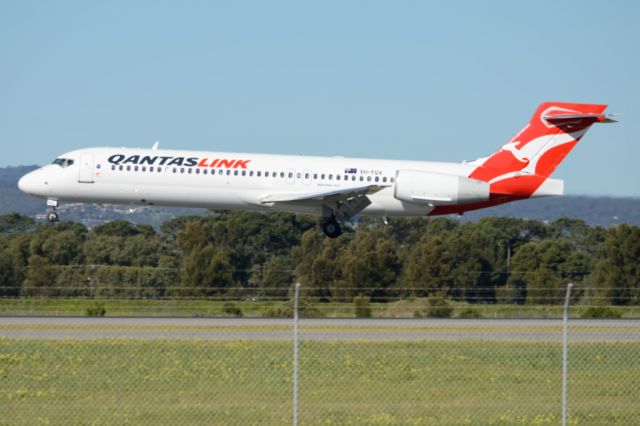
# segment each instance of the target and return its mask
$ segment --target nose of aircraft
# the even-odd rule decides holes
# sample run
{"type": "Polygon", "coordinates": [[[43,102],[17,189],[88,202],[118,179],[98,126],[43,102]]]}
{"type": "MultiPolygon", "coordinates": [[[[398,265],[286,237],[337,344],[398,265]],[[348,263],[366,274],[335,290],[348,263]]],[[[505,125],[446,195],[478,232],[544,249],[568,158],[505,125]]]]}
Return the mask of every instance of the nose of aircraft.
{"type": "Polygon", "coordinates": [[[30,194],[34,194],[38,192],[38,188],[40,187],[40,183],[36,172],[30,172],[21,178],[18,183],[18,188],[23,192],[30,194]]]}

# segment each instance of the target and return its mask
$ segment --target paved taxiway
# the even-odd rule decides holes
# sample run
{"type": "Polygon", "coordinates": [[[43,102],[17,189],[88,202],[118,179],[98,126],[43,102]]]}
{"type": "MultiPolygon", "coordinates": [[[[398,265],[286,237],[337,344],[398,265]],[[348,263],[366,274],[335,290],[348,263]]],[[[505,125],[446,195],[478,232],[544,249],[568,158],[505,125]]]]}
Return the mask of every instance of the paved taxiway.
{"type": "MultiPolygon", "coordinates": [[[[169,339],[234,340],[292,340],[292,319],[242,318],[99,318],[77,317],[0,317],[0,337],[25,339],[169,339]]],[[[300,338],[310,340],[379,340],[383,341],[396,340],[472,340],[561,341],[562,322],[558,320],[504,319],[302,319],[300,323],[300,338]]],[[[570,341],[640,341],[640,320],[577,320],[570,320],[570,341]]]]}

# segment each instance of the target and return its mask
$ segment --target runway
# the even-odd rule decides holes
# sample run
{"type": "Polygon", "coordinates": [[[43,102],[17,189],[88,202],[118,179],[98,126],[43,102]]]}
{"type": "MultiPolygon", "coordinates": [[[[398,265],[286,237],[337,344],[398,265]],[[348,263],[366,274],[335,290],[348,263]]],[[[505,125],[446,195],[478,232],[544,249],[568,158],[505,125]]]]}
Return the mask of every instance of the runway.
{"type": "MultiPolygon", "coordinates": [[[[68,340],[124,339],[213,340],[229,341],[242,340],[293,340],[293,323],[292,319],[244,318],[102,318],[80,317],[2,317],[0,321],[0,338],[68,340]]],[[[452,341],[475,340],[504,341],[539,341],[560,342],[562,337],[562,320],[536,319],[300,319],[300,339],[305,340],[334,341],[452,341]]],[[[587,320],[575,319],[570,321],[569,333],[571,342],[630,341],[640,341],[640,320],[587,320]]]]}

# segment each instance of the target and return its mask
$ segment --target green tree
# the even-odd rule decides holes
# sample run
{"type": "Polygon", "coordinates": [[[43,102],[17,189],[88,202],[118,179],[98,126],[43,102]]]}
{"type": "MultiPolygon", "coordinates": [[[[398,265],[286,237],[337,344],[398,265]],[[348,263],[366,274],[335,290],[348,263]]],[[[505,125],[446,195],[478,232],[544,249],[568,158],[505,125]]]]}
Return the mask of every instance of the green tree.
{"type": "Polygon", "coordinates": [[[443,291],[448,291],[452,286],[452,256],[443,236],[436,236],[434,237],[424,237],[412,247],[407,259],[404,269],[401,281],[403,287],[418,289],[415,293],[418,296],[424,296],[437,293],[443,291]]]}
{"type": "Polygon", "coordinates": [[[26,274],[26,278],[23,284],[23,289],[22,294],[26,296],[44,297],[56,295],[56,290],[52,285],[55,281],[55,276],[46,257],[35,254],[29,257],[28,266],[26,274]]]}
{"type": "Polygon", "coordinates": [[[24,232],[31,229],[35,226],[35,219],[28,217],[16,212],[8,214],[0,215],[0,233],[24,232]]]}
{"type": "Polygon", "coordinates": [[[619,305],[640,304],[640,228],[624,224],[611,228],[607,231],[602,254],[597,261],[589,281],[599,289],[596,293],[612,304],[619,305]]]}
{"type": "Polygon", "coordinates": [[[550,239],[542,241],[529,243],[521,247],[513,258],[513,266],[512,283],[520,290],[520,294],[526,294],[526,302],[533,304],[562,304],[567,284],[571,282],[576,283],[581,283],[585,275],[584,267],[587,260],[584,255],[576,251],[568,241],[550,239]]]}
{"type": "Polygon", "coordinates": [[[383,238],[379,233],[369,232],[359,232],[349,244],[340,258],[342,266],[344,279],[353,290],[351,296],[358,294],[368,296],[374,301],[386,301],[389,288],[395,284],[400,273],[401,267],[395,244],[392,240],[383,238]]]}

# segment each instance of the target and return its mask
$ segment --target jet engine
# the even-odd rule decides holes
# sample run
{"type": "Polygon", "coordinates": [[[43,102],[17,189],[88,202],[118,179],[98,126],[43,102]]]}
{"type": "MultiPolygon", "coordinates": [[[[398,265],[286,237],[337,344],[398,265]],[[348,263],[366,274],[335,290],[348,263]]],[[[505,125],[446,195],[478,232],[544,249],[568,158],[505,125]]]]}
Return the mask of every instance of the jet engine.
{"type": "Polygon", "coordinates": [[[395,198],[402,201],[421,204],[442,205],[450,205],[465,204],[485,201],[489,199],[490,188],[487,182],[460,176],[431,172],[412,170],[399,170],[396,174],[394,193],[395,198]]]}

